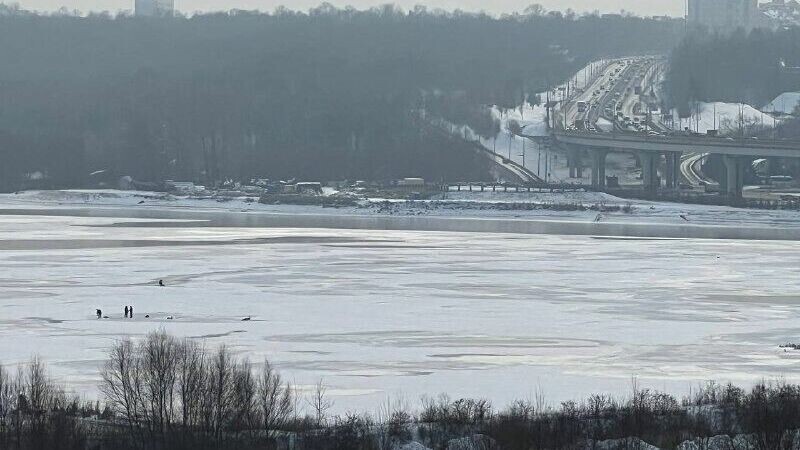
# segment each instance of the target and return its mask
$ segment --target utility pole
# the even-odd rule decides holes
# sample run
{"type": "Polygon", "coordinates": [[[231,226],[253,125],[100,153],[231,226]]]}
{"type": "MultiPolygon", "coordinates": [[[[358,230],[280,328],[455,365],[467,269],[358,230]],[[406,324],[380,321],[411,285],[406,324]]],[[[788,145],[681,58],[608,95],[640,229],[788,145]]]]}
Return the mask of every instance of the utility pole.
{"type": "Polygon", "coordinates": [[[717,129],[717,115],[716,106],[716,102],[714,102],[713,105],[714,109],[713,113],[714,115],[713,122],[713,126],[716,131],[717,129]]]}
{"type": "Polygon", "coordinates": [[[549,145],[545,150],[545,168],[544,166],[545,172],[545,182],[548,182],[549,174],[549,149],[550,151],[549,145]]]}
{"type": "Polygon", "coordinates": [[[550,118],[550,93],[549,86],[546,92],[546,102],[545,106],[546,110],[546,119],[547,127],[551,129],[550,118]]]}
{"type": "Polygon", "coordinates": [[[537,146],[537,176],[541,176],[541,143],[538,143],[537,146]]]}

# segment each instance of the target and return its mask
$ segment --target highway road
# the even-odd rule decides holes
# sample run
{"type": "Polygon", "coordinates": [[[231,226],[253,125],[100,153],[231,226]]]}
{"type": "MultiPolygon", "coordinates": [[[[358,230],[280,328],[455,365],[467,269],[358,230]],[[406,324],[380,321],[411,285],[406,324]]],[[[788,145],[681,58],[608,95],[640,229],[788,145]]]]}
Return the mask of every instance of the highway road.
{"type": "Polygon", "coordinates": [[[681,175],[686,182],[692,186],[697,187],[709,184],[714,184],[714,181],[706,177],[702,172],[701,166],[708,154],[704,153],[692,153],[688,154],[684,154],[681,159],[680,166],[681,175]]]}
{"type": "Polygon", "coordinates": [[[647,124],[647,110],[642,104],[641,98],[636,92],[648,92],[653,81],[657,76],[656,70],[660,63],[660,59],[653,57],[635,57],[612,60],[601,75],[591,86],[564,106],[565,117],[561,116],[557,128],[569,130],[584,130],[602,132],[602,127],[596,126],[601,117],[614,124],[614,131],[647,132],[653,127],[659,132],[667,131],[653,124],[647,124]],[[587,106],[585,111],[579,111],[579,102],[584,102],[587,106]],[[623,120],[624,116],[630,119],[627,122],[623,120]]]}
{"type": "Polygon", "coordinates": [[[613,72],[619,65],[621,60],[610,60],[607,64],[589,85],[566,103],[561,110],[556,113],[557,120],[556,121],[557,127],[568,127],[574,125],[577,119],[586,119],[588,115],[588,109],[582,113],[578,109],[578,103],[583,102],[590,104],[595,100],[595,92],[600,91],[601,87],[607,85],[613,78],[613,72]]]}

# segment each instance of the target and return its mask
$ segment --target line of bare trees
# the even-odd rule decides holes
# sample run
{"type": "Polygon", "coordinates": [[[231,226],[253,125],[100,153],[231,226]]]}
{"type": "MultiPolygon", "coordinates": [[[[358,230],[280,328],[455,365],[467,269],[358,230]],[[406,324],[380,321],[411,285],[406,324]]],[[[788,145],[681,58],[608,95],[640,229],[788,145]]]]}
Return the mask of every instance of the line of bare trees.
{"type": "Polygon", "coordinates": [[[472,446],[454,448],[518,449],[639,448],[644,441],[662,448],[685,448],[687,440],[696,449],[718,448],[771,450],[796,449],[800,443],[800,386],[782,382],[758,384],[748,391],[732,385],[708,384],[682,401],[670,395],[641,388],[634,380],[631,394],[625,399],[596,394],[582,402],[564,402],[555,407],[547,404],[541,391],[533,399],[518,401],[503,409],[494,409],[489,401],[478,399],[423,398],[416,413],[401,399],[386,402],[375,415],[363,414],[328,415],[332,404],[321,381],[301,409],[297,390],[283,379],[268,361],[255,365],[224,346],[208,349],[193,340],[175,338],[159,330],[138,341],[125,339],[112,346],[100,376],[105,405],[68,398],[63,388],[51,379],[43,362],[36,358],[12,371],[0,367],[0,450],[206,449],[331,449],[390,450],[413,440],[431,449],[453,449],[453,441],[470,442],[472,446]]]}
{"type": "Polygon", "coordinates": [[[130,440],[138,447],[195,448],[210,446],[218,448],[228,440],[254,440],[273,437],[275,431],[282,429],[295,412],[295,390],[284,380],[267,360],[257,365],[235,356],[224,344],[211,352],[195,341],[177,339],[161,331],[152,333],[139,343],[124,339],[113,346],[101,374],[101,389],[114,413],[125,422],[130,440]]]}
{"type": "Polygon", "coordinates": [[[12,372],[0,365],[0,449],[50,450],[73,449],[85,450],[87,443],[87,432],[76,419],[89,416],[111,418],[110,411],[101,411],[99,402],[95,403],[81,402],[77,397],[69,398],[62,387],[53,381],[49,376],[45,365],[38,357],[34,357],[28,364],[18,366],[16,371],[12,372]]]}

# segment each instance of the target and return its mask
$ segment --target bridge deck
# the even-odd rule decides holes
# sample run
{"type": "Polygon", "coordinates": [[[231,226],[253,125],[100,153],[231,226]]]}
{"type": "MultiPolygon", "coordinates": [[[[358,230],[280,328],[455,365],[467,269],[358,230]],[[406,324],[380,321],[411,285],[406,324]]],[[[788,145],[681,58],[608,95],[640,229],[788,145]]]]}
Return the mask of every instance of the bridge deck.
{"type": "Polygon", "coordinates": [[[553,135],[557,141],[567,144],[623,150],[633,150],[655,152],[686,152],[711,153],[744,156],[773,157],[800,157],[800,141],[788,140],[766,140],[744,139],[732,140],[725,138],[678,136],[651,136],[616,133],[597,133],[556,131],[553,135]]]}

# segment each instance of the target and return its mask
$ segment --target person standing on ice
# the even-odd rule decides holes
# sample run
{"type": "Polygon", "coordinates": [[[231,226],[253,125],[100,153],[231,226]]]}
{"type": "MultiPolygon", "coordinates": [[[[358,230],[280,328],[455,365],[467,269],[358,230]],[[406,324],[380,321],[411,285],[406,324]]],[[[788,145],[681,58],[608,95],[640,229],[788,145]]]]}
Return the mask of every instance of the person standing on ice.
{"type": "Polygon", "coordinates": [[[102,313],[101,309],[96,309],[97,320],[98,318],[99,320],[102,316],[102,313]]]}
{"type": "Polygon", "coordinates": [[[128,307],[129,309],[129,317],[132,318],[133,318],[133,307],[132,305],[128,307]]]}
{"type": "Polygon", "coordinates": [[[124,308],[124,314],[125,318],[128,318],[129,312],[129,308],[130,307],[126,306],[124,308]]]}

